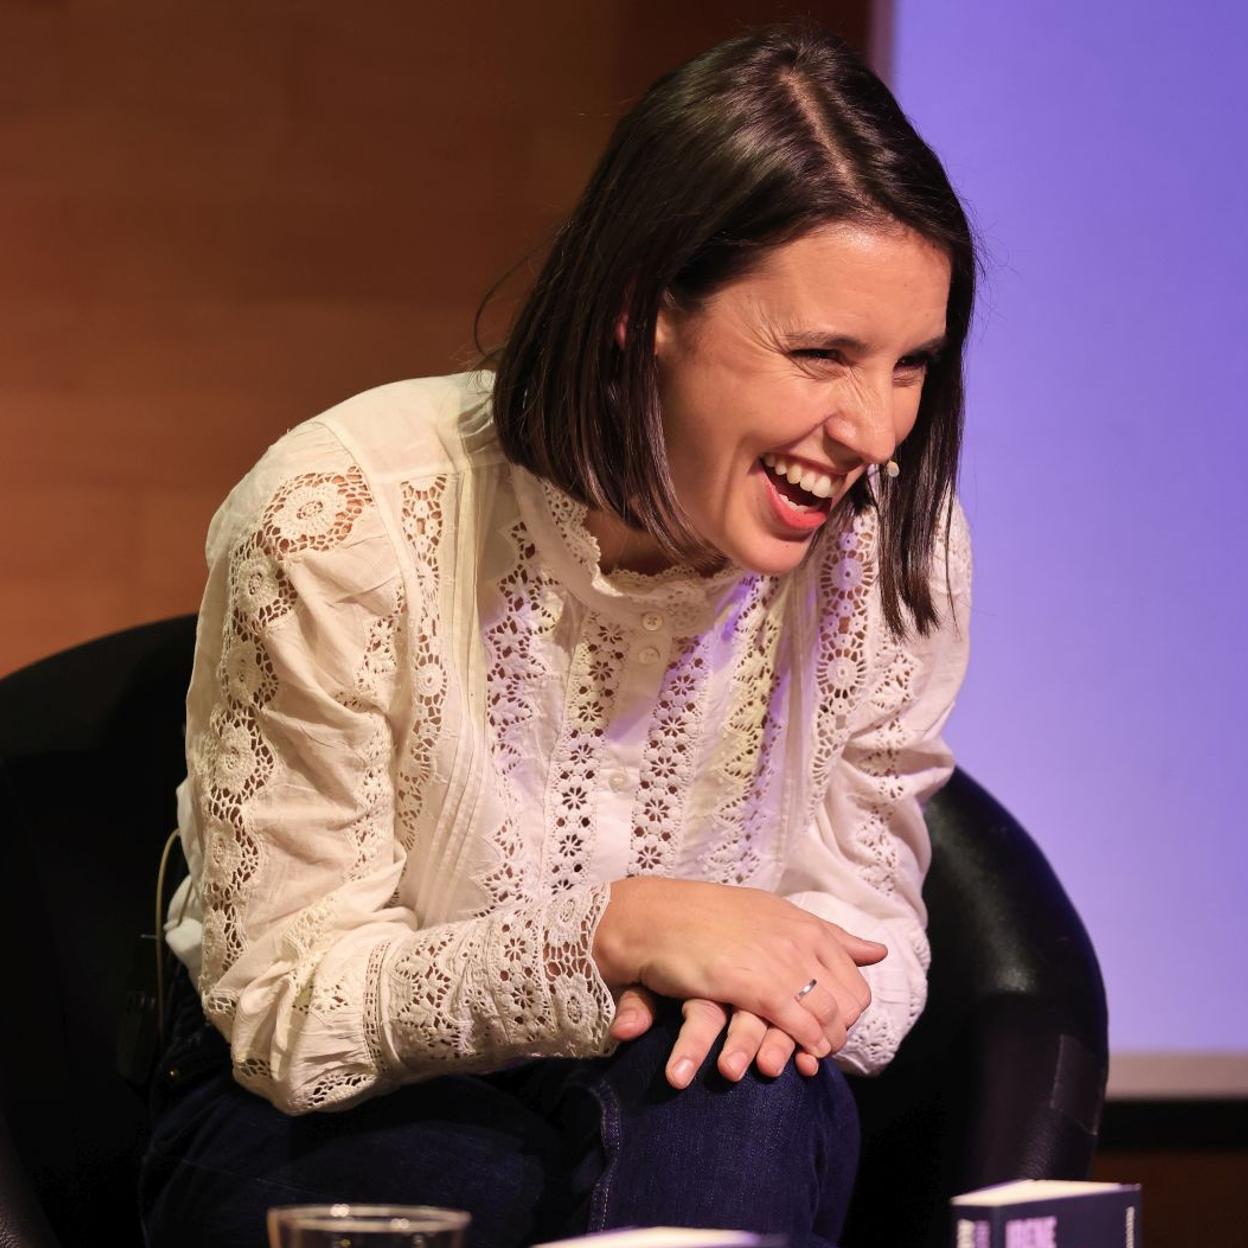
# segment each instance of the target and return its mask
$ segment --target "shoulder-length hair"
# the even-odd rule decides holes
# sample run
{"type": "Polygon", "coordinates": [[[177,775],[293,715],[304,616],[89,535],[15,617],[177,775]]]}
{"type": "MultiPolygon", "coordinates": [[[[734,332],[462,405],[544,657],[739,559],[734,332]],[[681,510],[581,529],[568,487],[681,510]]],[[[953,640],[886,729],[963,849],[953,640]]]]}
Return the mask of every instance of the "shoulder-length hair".
{"type": "Polygon", "coordinates": [[[666,454],[653,341],[659,308],[695,309],[718,289],[747,273],[768,251],[828,223],[902,224],[943,250],[952,264],[944,349],[927,373],[915,428],[896,452],[900,478],[863,474],[846,498],[852,513],[875,507],[879,516],[879,585],[886,619],[894,633],[927,632],[938,622],[929,581],[936,535],[951,522],[963,418],[963,352],[970,322],[977,266],[973,237],[963,209],[936,155],[919,137],[886,87],[841,40],[816,28],[771,27],[720,44],[659,79],[619,123],[577,206],[561,229],[496,361],[493,407],[498,435],[507,458],[549,481],[586,506],[611,511],[629,525],[653,535],[672,558],[705,564],[706,547],[690,527],[676,498],[666,454]],[[624,342],[616,340],[623,314],[624,342]]]}

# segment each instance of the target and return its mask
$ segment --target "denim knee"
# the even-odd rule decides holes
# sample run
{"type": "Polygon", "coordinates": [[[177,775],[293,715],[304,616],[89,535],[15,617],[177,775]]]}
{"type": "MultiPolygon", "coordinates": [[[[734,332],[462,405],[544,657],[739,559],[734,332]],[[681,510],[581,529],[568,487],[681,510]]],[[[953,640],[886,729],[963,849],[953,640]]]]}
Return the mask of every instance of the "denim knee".
{"type": "Polygon", "coordinates": [[[603,1141],[608,1159],[595,1199],[593,1230],[637,1221],[784,1232],[801,1236],[815,1228],[832,1239],[839,1231],[857,1167],[859,1146],[856,1108],[844,1074],[828,1059],[811,1078],[799,1073],[791,1060],[778,1077],[764,1076],[753,1066],[737,1083],[723,1077],[715,1066],[724,1041],[721,1033],[690,1085],[679,1091],[666,1083],[665,1068],[682,1021],[679,1003],[664,1003],[651,1030],[620,1048],[595,1088],[603,1109],[603,1141]]]}
{"type": "Polygon", "coordinates": [[[189,1090],[169,1104],[156,1126],[143,1166],[140,1197],[148,1245],[185,1247],[264,1244],[266,1211],[271,1205],[297,1203],[432,1204],[464,1209],[472,1215],[471,1242],[481,1248],[516,1248],[533,1239],[545,1188],[562,1180],[559,1136],[550,1125],[508,1093],[481,1078],[451,1076],[399,1088],[344,1111],[291,1117],[235,1083],[228,1072],[189,1090]]]}
{"type": "MultiPolygon", "coordinates": [[[[726,1036],[726,1028],[716,1039],[692,1082],[721,1093],[733,1088],[743,1090],[736,1100],[742,1111],[782,1117],[805,1109],[819,1118],[834,1120],[856,1137],[858,1123],[856,1107],[845,1077],[830,1057],[820,1062],[818,1074],[807,1077],[798,1072],[792,1058],[778,1077],[763,1076],[753,1064],[737,1084],[719,1074],[717,1064],[726,1036]]],[[[676,1091],[667,1084],[665,1070],[683,1023],[682,1002],[660,997],[653,1025],[642,1036],[621,1046],[614,1061],[636,1086],[652,1085],[660,1094],[665,1089],[674,1095],[676,1091]]]]}

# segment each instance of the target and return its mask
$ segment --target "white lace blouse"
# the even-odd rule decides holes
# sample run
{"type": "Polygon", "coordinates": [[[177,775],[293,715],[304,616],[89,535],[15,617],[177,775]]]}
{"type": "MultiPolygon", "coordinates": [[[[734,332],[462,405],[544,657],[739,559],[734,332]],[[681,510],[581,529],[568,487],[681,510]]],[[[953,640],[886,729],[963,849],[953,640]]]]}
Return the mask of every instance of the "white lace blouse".
{"type": "Polygon", "coordinates": [[[965,670],[970,565],[966,524],[957,509],[948,564],[956,618],[949,617],[943,548],[933,570],[936,601],[949,619],[928,638],[899,643],[886,630],[875,585],[873,516],[866,514],[840,535],[829,532],[797,571],[780,578],[728,570],[708,579],[681,568],[653,577],[601,571],[581,505],[504,459],[492,430],[486,377],[472,374],[386,385],[353,398],[284,435],[231,493],[213,520],[206,543],[209,568],[187,708],[187,778],[178,791],[179,826],[191,873],[169,910],[168,942],[197,977],[207,1015],[230,1041],[236,1079],[290,1113],[345,1106],[407,1081],[502,1067],[525,1057],[604,1055],[615,1004],[589,953],[613,880],[639,872],[765,888],[890,949],[886,960],[865,970],[874,998],[836,1060],[856,1073],[882,1069],[923,1007],[928,953],[920,888],[930,851],[919,804],[947,779],[953,762],[940,734],[965,670]]]}

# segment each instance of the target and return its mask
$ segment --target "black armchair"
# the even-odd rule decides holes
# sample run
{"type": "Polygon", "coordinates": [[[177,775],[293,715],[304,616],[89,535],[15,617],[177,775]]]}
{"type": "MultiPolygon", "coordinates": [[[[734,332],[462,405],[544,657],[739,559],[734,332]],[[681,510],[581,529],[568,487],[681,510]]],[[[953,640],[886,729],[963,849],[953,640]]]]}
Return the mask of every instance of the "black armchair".
{"type": "Polygon", "coordinates": [[[934,853],[924,890],[932,955],[927,1008],[880,1079],[854,1081],[863,1129],[862,1161],[843,1248],[948,1248],[947,1203],[952,1195],[1016,1178],[1086,1179],[1091,1169],[1108,1071],[1106,1000],[1096,957],[1081,921],[1044,856],[1020,825],[982,788],[960,769],[925,810],[934,853]]]}
{"type": "MultiPolygon", "coordinates": [[[[141,1243],[134,1190],[145,1129],[144,1094],[118,1072],[117,1051],[140,933],[152,931],[155,868],[163,841],[174,825],[173,790],[182,773],[183,708],[194,641],[194,619],[187,616],[114,634],[49,658],[0,680],[0,946],[6,951],[7,1023],[0,1033],[0,1246],[41,1248],[87,1243],[105,1228],[118,1243],[141,1243]]],[[[1091,1165],[1107,1068],[1104,994],[1094,954],[1071,904],[1035,844],[990,796],[960,771],[927,809],[934,854],[927,887],[933,960],[928,1009],[882,1078],[854,1082],[863,1120],[863,1166],[844,1242],[846,1248],[947,1245],[945,1202],[958,1191],[1015,1177],[1085,1177],[1091,1165]]]]}

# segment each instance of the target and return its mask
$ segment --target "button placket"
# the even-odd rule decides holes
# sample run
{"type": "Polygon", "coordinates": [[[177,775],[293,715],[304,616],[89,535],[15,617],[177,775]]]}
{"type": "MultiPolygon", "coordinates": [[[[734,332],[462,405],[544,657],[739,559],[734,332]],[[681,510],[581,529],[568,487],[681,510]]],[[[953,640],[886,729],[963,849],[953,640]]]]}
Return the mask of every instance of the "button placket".
{"type": "MultiPolygon", "coordinates": [[[[660,639],[656,637],[654,641],[641,645],[633,652],[637,662],[645,666],[653,666],[663,657],[663,651],[657,643],[660,639]]],[[[657,634],[664,628],[665,619],[661,612],[647,609],[640,617],[639,622],[644,633],[657,634]]]]}
{"type": "Polygon", "coordinates": [[[663,681],[672,641],[666,614],[649,608],[632,612],[626,621],[628,659],[620,678],[619,708],[623,713],[605,749],[598,808],[602,827],[613,831],[600,836],[595,852],[595,867],[606,878],[619,878],[628,873],[632,846],[633,806],[637,798],[637,780],[647,739],[649,715],[643,711],[652,704],[663,681]]]}

